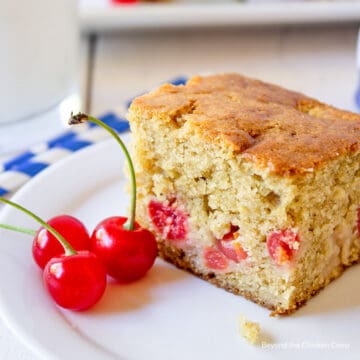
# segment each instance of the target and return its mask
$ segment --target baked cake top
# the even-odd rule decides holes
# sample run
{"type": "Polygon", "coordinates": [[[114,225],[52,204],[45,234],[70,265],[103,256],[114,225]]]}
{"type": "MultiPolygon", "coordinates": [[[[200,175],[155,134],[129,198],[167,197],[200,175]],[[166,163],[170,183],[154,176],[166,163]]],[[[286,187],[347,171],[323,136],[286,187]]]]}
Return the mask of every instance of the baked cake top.
{"type": "Polygon", "coordinates": [[[231,150],[242,155],[262,167],[267,167],[271,172],[283,175],[299,174],[313,171],[316,167],[344,154],[357,151],[360,143],[360,115],[337,109],[295,92],[270,84],[235,74],[226,74],[203,77],[193,77],[186,85],[174,86],[167,83],[155,91],[134,100],[130,111],[155,118],[159,121],[169,121],[181,126],[185,123],[205,138],[212,141],[219,141],[229,146],[231,150]]]}

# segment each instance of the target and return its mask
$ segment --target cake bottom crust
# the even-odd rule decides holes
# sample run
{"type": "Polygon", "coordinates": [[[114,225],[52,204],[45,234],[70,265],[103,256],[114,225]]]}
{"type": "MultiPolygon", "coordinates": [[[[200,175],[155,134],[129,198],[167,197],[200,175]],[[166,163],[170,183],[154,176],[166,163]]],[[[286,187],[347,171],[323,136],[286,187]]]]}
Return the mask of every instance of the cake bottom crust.
{"type": "Polygon", "coordinates": [[[227,274],[217,275],[213,273],[205,273],[199,270],[191,260],[186,255],[184,251],[172,245],[165,241],[158,241],[159,256],[169,263],[171,263],[179,268],[187,271],[211,283],[236,295],[240,295],[247,299],[252,301],[272,311],[270,316],[283,315],[288,315],[292,313],[300,307],[306,304],[309,299],[315,295],[332,281],[337,278],[349,267],[360,262],[360,258],[348,265],[340,265],[335,268],[330,275],[319,288],[309,290],[305,294],[302,299],[295,301],[286,309],[277,307],[275,304],[265,301],[252,292],[240,290],[240,289],[226,281],[227,274]]]}

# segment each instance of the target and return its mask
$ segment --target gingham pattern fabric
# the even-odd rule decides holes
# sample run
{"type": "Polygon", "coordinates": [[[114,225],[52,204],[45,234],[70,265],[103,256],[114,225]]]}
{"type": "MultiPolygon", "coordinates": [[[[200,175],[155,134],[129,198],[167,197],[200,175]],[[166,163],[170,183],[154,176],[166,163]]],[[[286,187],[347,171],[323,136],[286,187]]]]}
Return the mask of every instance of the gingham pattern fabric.
{"type": "MultiPolygon", "coordinates": [[[[0,196],[8,195],[15,191],[36,175],[53,164],[79,150],[108,138],[110,135],[103,129],[92,123],[87,123],[80,126],[73,127],[68,131],[19,155],[11,159],[0,165],[0,196]]],[[[125,113],[132,100],[126,102],[124,110],[116,113],[111,112],[99,117],[103,121],[118,132],[121,133],[129,130],[129,125],[125,117],[125,113]]],[[[180,77],[169,82],[175,85],[180,85],[186,83],[186,78],[180,77]]]]}

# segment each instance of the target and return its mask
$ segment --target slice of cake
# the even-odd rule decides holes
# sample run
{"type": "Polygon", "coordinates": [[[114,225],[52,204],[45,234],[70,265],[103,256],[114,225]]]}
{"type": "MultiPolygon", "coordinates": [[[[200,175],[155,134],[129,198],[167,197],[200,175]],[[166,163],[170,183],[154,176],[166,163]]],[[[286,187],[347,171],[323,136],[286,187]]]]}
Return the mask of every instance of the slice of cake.
{"type": "Polygon", "coordinates": [[[134,158],[139,186],[137,211],[139,223],[156,233],[160,255],[168,261],[234,293],[239,294],[273,310],[274,315],[293,311],[359,259],[360,251],[360,210],[360,116],[350,112],[342,111],[295,92],[235,74],[204,77],[194,77],[184,86],[165,85],[153,92],[135,99],[131,106],[129,115],[134,141],[134,158]]]}

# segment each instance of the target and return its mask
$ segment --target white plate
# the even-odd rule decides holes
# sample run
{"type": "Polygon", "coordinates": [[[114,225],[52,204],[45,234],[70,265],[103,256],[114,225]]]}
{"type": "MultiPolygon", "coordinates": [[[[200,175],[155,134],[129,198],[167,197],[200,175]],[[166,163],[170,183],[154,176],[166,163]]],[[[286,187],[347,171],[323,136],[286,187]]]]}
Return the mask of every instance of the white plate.
{"type": "Polygon", "coordinates": [[[231,26],[304,24],[319,23],[333,23],[356,22],[360,21],[360,3],[356,0],[322,1],[302,1],[284,0],[280,1],[256,0],[248,2],[240,2],[236,0],[200,0],[196,1],[188,0],[175,0],[168,3],[127,5],[119,6],[112,6],[109,0],[80,0],[80,17],[82,29],[87,32],[126,29],[162,28],[231,26]]]}
{"type": "MultiPolygon", "coordinates": [[[[194,359],[260,359],[264,357],[280,359],[300,359],[324,356],[328,359],[357,358],[360,351],[360,266],[354,266],[296,313],[289,317],[269,318],[269,311],[238,296],[233,295],[158,260],[154,267],[144,279],[131,285],[110,284],[103,299],[90,311],[79,313],[61,310],[53,304],[44,289],[41,280],[41,274],[31,259],[31,239],[25,235],[0,231],[0,308],[3,318],[14,333],[18,336],[35,352],[44,358],[73,359],[194,359]],[[264,331],[274,343],[263,348],[249,346],[238,334],[238,318],[240,314],[260,323],[264,331]]],[[[30,208],[45,218],[64,213],[74,214],[83,220],[89,228],[108,215],[125,214],[128,197],[124,194],[123,158],[117,145],[111,140],[83,150],[51,167],[35,178],[16,194],[14,200],[30,208]]],[[[34,227],[33,222],[14,209],[8,207],[1,213],[0,222],[34,227]]]]}

